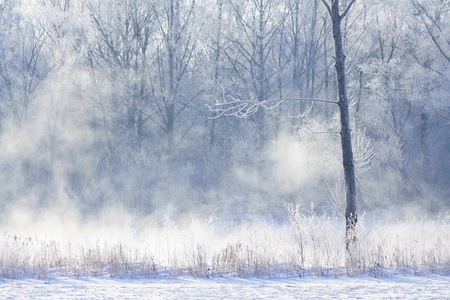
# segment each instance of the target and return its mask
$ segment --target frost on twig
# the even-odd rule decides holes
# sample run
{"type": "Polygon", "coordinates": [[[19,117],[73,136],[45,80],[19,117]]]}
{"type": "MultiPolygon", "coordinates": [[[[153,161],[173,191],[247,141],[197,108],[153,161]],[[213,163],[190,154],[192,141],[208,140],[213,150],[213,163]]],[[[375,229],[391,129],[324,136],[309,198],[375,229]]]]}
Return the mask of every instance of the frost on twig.
{"type": "Polygon", "coordinates": [[[222,103],[218,102],[215,107],[210,106],[206,104],[208,108],[216,113],[213,117],[209,117],[209,119],[214,119],[218,118],[222,116],[235,116],[241,118],[245,118],[250,116],[257,112],[260,107],[269,110],[275,108],[281,104],[284,100],[270,100],[266,101],[246,100],[234,100],[222,103]]]}
{"type": "Polygon", "coordinates": [[[245,118],[250,116],[257,112],[260,107],[267,110],[273,109],[277,107],[282,103],[286,101],[310,101],[337,104],[337,102],[320,99],[310,98],[288,98],[267,100],[263,101],[249,100],[242,100],[233,98],[231,101],[217,102],[214,107],[207,104],[205,105],[212,111],[216,114],[208,119],[214,119],[218,118],[222,116],[235,116],[241,118],[245,118]]]}
{"type": "Polygon", "coordinates": [[[330,193],[329,204],[332,209],[334,215],[338,216],[342,216],[345,215],[345,205],[346,207],[345,199],[346,189],[345,191],[345,186],[341,181],[339,177],[339,181],[335,183],[333,187],[331,187],[328,183],[327,186],[330,193]]]}
{"type": "Polygon", "coordinates": [[[358,180],[362,180],[361,179],[360,175],[370,169],[372,165],[372,159],[374,156],[374,151],[373,147],[370,142],[371,141],[366,141],[365,136],[365,128],[362,132],[358,130],[355,135],[355,147],[354,145],[355,164],[356,176],[358,180]]]}

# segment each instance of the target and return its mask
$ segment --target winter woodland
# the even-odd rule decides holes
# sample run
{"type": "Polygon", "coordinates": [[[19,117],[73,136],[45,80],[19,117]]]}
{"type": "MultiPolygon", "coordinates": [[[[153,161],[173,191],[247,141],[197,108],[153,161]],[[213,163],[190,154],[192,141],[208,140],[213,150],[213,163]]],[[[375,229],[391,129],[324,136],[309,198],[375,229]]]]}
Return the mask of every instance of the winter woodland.
{"type": "Polygon", "coordinates": [[[325,0],[0,0],[0,214],[1,234],[0,276],[13,278],[28,274],[41,278],[52,272],[82,276],[108,275],[129,277],[158,274],[216,276],[327,274],[371,273],[381,277],[387,266],[416,270],[449,270],[450,140],[450,2],[446,0],[405,0],[341,1],[341,11],[351,4],[341,23],[350,126],[355,172],[358,212],[362,220],[377,220],[361,225],[360,247],[350,259],[345,253],[345,225],[333,226],[336,220],[344,221],[346,190],[342,158],[341,133],[332,21],[325,0]],[[117,237],[110,244],[94,241],[69,244],[39,237],[48,228],[52,234],[67,225],[72,230],[91,226],[85,224],[114,224],[117,235],[147,236],[136,244],[117,237]],[[208,218],[219,224],[229,243],[221,243],[208,218]],[[278,224],[291,223],[291,228],[266,225],[259,229],[253,224],[270,220],[278,224]],[[380,218],[403,221],[419,217],[419,223],[381,223],[380,218]],[[175,223],[187,224],[188,235],[181,234],[175,223]],[[410,237],[426,227],[433,234],[410,237]],[[271,248],[273,236],[279,236],[278,248],[271,248]],[[234,236],[229,224],[239,224],[234,236]],[[19,238],[14,234],[19,229],[26,233],[19,238]],[[404,244],[390,238],[397,234],[404,244]]]}

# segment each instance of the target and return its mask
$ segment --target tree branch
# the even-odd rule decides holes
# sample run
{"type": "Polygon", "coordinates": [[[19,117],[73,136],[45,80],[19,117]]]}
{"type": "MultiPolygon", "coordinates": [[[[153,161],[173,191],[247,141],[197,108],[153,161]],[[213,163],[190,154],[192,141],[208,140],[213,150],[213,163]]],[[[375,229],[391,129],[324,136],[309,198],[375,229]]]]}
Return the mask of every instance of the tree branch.
{"type": "Polygon", "coordinates": [[[338,104],[338,102],[321,99],[311,98],[283,98],[279,99],[275,99],[262,101],[250,100],[235,100],[227,102],[220,103],[216,103],[216,107],[213,107],[207,104],[205,104],[210,110],[217,114],[213,116],[208,119],[216,119],[222,116],[235,116],[241,118],[245,118],[250,116],[257,112],[260,107],[269,110],[275,108],[285,101],[310,101],[326,103],[333,104],[338,104]]]}
{"type": "Polygon", "coordinates": [[[342,19],[347,15],[349,11],[356,1],[357,0],[352,0],[352,1],[347,7],[344,12],[340,17],[342,19]]]}
{"type": "Polygon", "coordinates": [[[325,1],[327,0],[322,0],[322,2],[326,8],[331,17],[333,16],[332,13],[331,8],[327,2],[325,1]]]}

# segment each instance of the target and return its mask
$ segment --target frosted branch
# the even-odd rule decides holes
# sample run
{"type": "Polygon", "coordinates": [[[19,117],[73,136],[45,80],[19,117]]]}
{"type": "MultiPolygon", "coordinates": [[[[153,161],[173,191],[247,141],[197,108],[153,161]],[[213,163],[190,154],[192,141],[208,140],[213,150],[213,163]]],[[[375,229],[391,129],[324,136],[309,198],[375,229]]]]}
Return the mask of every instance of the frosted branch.
{"type": "Polygon", "coordinates": [[[355,147],[354,151],[355,161],[356,177],[361,181],[360,175],[370,169],[372,165],[372,159],[374,156],[374,151],[373,147],[370,142],[371,141],[366,141],[365,136],[365,129],[362,131],[357,131],[355,135],[355,147]]]}
{"type": "Polygon", "coordinates": [[[286,101],[310,101],[327,103],[334,104],[338,103],[335,101],[331,101],[322,99],[310,98],[287,98],[267,100],[263,101],[249,100],[239,100],[234,98],[230,101],[220,102],[216,102],[215,106],[205,105],[212,111],[216,113],[213,117],[209,117],[209,119],[214,119],[218,118],[222,116],[235,116],[241,118],[245,118],[250,116],[256,113],[261,106],[264,109],[269,110],[273,109],[277,107],[282,103],[286,101]]]}
{"type": "Polygon", "coordinates": [[[352,0],[352,1],[347,7],[343,13],[340,17],[342,19],[347,15],[349,11],[356,1],[357,0],[352,0]]]}

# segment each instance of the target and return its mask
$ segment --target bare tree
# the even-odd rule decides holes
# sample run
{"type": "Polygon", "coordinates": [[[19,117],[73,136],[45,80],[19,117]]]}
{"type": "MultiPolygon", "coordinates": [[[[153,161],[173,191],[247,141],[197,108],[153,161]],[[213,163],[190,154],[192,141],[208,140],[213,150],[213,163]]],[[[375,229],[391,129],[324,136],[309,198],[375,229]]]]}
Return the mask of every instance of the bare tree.
{"type": "Polygon", "coordinates": [[[426,1],[411,0],[414,7],[416,11],[415,15],[416,14],[423,24],[426,32],[429,37],[442,56],[450,63],[450,51],[449,47],[450,43],[450,39],[447,37],[448,35],[447,29],[444,22],[447,20],[448,14],[450,10],[450,2],[446,0],[431,1],[432,8],[428,8],[424,3],[426,1]]]}
{"type": "Polygon", "coordinates": [[[76,69],[80,66],[80,58],[83,57],[84,47],[81,42],[83,26],[89,22],[83,22],[88,20],[89,16],[83,17],[83,3],[78,0],[38,0],[39,5],[35,5],[37,12],[36,18],[40,27],[45,34],[46,40],[51,53],[54,68],[49,81],[47,81],[52,83],[46,86],[45,100],[49,101],[50,107],[46,112],[48,115],[47,131],[49,144],[49,154],[50,174],[52,181],[55,177],[55,165],[57,160],[62,153],[60,140],[62,136],[60,131],[62,118],[61,113],[68,102],[68,97],[76,69]]]}
{"type": "MultiPolygon", "coordinates": [[[[106,77],[113,90],[109,104],[109,114],[114,116],[112,126],[116,128],[119,132],[123,133],[129,144],[133,149],[140,149],[147,133],[146,125],[150,119],[151,109],[149,96],[150,92],[149,74],[151,67],[149,62],[152,58],[150,37],[153,33],[153,15],[148,4],[142,1],[113,1],[107,5],[100,3],[96,4],[90,3],[89,8],[93,24],[98,35],[98,39],[88,52],[87,62],[93,72],[98,74],[97,78],[106,77]]],[[[107,105],[104,100],[100,100],[96,105],[103,113],[107,105]]]]}
{"type": "Polygon", "coordinates": [[[2,15],[0,24],[3,35],[0,44],[0,100],[6,107],[8,112],[11,113],[21,141],[21,156],[22,172],[26,186],[30,183],[31,177],[28,160],[27,142],[24,127],[29,117],[30,108],[37,98],[39,93],[39,89],[49,73],[52,69],[52,65],[48,54],[45,47],[46,43],[46,36],[42,28],[33,24],[30,20],[13,10],[11,10],[2,15]]]}
{"type": "Polygon", "coordinates": [[[263,98],[256,97],[258,101],[252,100],[243,101],[239,99],[221,104],[217,110],[219,114],[215,116],[228,115],[234,115],[240,117],[244,117],[256,113],[260,107],[267,109],[271,109],[277,106],[284,101],[312,101],[338,104],[340,115],[341,132],[340,130],[346,193],[346,208],[345,212],[346,224],[346,242],[347,250],[356,240],[357,209],[356,202],[356,181],[355,164],[352,146],[351,135],[349,105],[349,101],[347,93],[346,70],[343,40],[341,25],[342,21],[346,16],[354,4],[356,0],[351,1],[344,9],[342,13],[338,0],[334,0],[329,3],[325,0],[321,0],[331,17],[335,51],[335,63],[338,92],[338,101],[336,102],[327,100],[310,98],[298,99],[299,98],[267,100],[263,98]]]}
{"type": "Polygon", "coordinates": [[[155,109],[157,117],[153,119],[158,126],[163,130],[166,136],[166,148],[169,155],[172,152],[176,142],[175,136],[176,126],[182,114],[192,103],[198,97],[198,92],[193,92],[193,94],[185,94],[194,89],[184,86],[192,70],[192,61],[194,57],[197,43],[198,35],[195,30],[199,30],[202,24],[197,24],[196,13],[196,1],[171,0],[164,3],[156,4],[153,9],[156,18],[156,22],[159,29],[158,34],[159,38],[157,42],[156,57],[157,75],[153,81],[152,86],[152,94],[155,101],[156,108],[155,109]],[[194,30],[194,24],[198,26],[194,30]]]}
{"type": "Polygon", "coordinates": [[[339,0],[333,0],[330,2],[326,0],[321,0],[326,8],[330,16],[332,23],[332,29],[335,48],[335,64],[338,89],[338,104],[340,112],[341,133],[341,141],[346,192],[346,208],[345,212],[346,224],[346,245],[348,250],[350,245],[356,241],[356,237],[355,233],[357,221],[356,186],[355,164],[353,154],[351,135],[349,107],[349,101],[347,93],[346,71],[345,58],[341,25],[342,21],[357,0],[352,0],[344,9],[341,14],[341,10],[339,0]]]}
{"type": "MultiPolygon", "coordinates": [[[[238,98],[255,99],[260,102],[269,100],[271,96],[275,94],[279,84],[276,79],[278,71],[281,66],[277,66],[278,57],[274,54],[280,49],[276,47],[278,34],[282,27],[281,25],[284,20],[284,15],[277,15],[273,1],[261,0],[247,0],[243,1],[230,1],[231,9],[236,25],[236,31],[228,33],[227,42],[222,49],[223,53],[230,65],[229,70],[229,74],[239,86],[245,87],[239,94],[234,91],[228,91],[233,97],[238,98]]],[[[255,143],[259,148],[267,140],[268,132],[266,118],[264,110],[256,111],[253,120],[256,125],[255,143]]]]}

